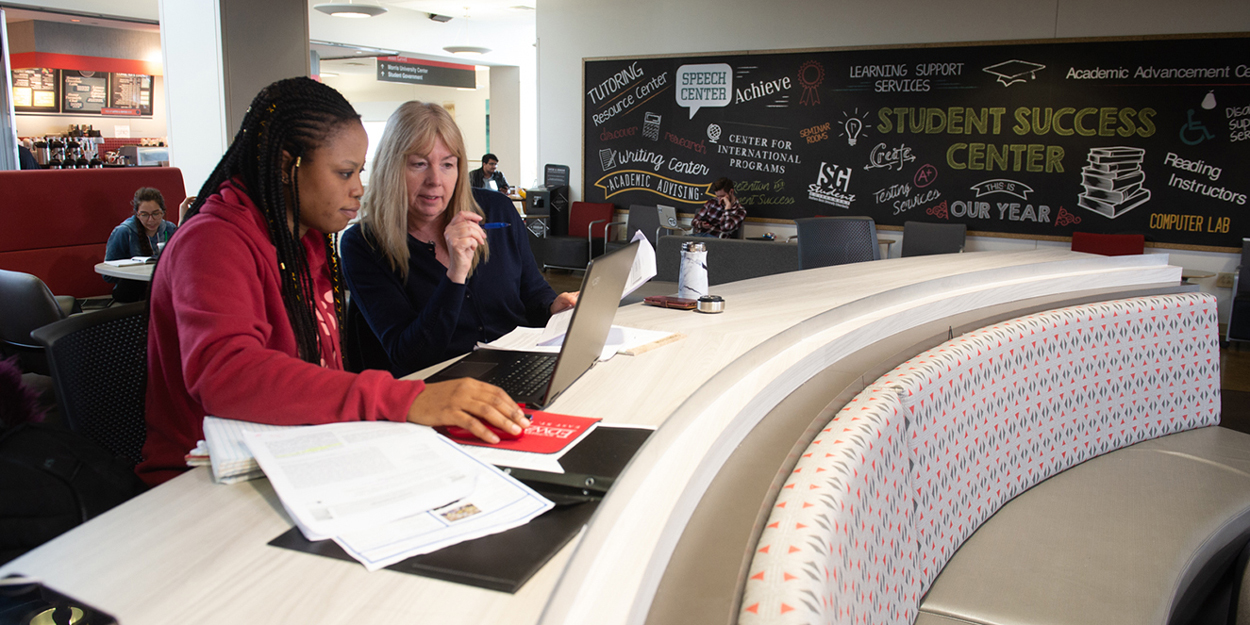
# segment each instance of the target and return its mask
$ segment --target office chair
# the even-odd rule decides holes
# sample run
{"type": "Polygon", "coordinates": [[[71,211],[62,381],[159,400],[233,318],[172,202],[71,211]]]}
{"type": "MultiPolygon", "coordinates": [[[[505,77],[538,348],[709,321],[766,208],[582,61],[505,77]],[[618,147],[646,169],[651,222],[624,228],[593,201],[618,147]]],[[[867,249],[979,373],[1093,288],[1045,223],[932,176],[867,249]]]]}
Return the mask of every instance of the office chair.
{"type": "Polygon", "coordinates": [[[661,223],[657,207],[648,205],[632,204],[630,208],[626,222],[618,221],[607,224],[610,235],[614,226],[625,226],[623,240],[610,240],[606,242],[605,252],[611,252],[624,247],[633,240],[635,233],[641,230],[654,249],[658,244],[658,239],[663,230],[682,232],[680,228],[671,228],[661,223]]]}
{"type": "Polygon", "coordinates": [[[148,318],[146,301],[114,306],[91,314],[73,316],[37,329],[31,334],[45,349],[61,411],[70,429],[94,441],[131,465],[139,463],[146,434],[145,420],[146,358],[148,318]]]}
{"type": "Polygon", "coordinates": [[[1250,238],[1243,238],[1240,264],[1237,269],[1234,281],[1233,296],[1226,333],[1226,341],[1250,341],[1250,238]]]}
{"type": "Polygon", "coordinates": [[[1139,254],[1144,253],[1144,235],[1138,234],[1102,234],[1083,232],[1073,232],[1071,246],[1072,251],[1111,256],[1139,254]]]}
{"type": "Polygon", "coordinates": [[[608,223],[612,221],[616,205],[609,203],[573,202],[569,209],[568,236],[549,236],[542,240],[543,269],[554,267],[582,271],[593,257],[603,253],[608,223]]]}
{"type": "Polygon", "coordinates": [[[50,374],[43,348],[31,340],[31,332],[40,327],[67,318],[73,310],[74,298],[66,296],[56,297],[38,277],[27,273],[0,270],[0,350],[7,356],[18,355],[23,371],[45,375],[50,374]]]}
{"type": "Polygon", "coordinates": [[[821,217],[797,219],[799,269],[806,269],[881,259],[880,250],[877,240],[875,223],[870,217],[863,216],[821,217]]]}
{"type": "Polygon", "coordinates": [[[959,253],[963,251],[966,237],[966,224],[933,223],[906,221],[904,225],[901,257],[919,256],[936,254],[959,253]]]}

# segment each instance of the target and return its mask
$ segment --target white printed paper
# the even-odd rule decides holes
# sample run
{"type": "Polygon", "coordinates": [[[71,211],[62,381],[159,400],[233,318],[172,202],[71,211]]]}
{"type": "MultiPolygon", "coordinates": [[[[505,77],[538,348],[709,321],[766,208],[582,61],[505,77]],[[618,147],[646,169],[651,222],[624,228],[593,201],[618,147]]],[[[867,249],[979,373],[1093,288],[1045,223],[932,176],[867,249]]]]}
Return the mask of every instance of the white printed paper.
{"type": "Polygon", "coordinates": [[[441,506],[471,493],[481,469],[463,458],[453,445],[427,427],[406,423],[350,422],[248,434],[245,441],[298,527],[309,540],[322,540],[347,532],[366,529],[441,506]]]}
{"type": "Polygon", "coordinates": [[[621,298],[623,299],[651,279],[657,274],[656,254],[654,249],[642,231],[637,230],[631,242],[636,241],[640,242],[631,270],[626,282],[621,298]]]}
{"type": "MultiPolygon", "coordinates": [[[[554,333],[550,325],[546,328],[534,328],[520,327],[490,343],[477,343],[477,349],[494,349],[506,351],[520,351],[550,353],[555,354],[559,353],[564,337],[564,332],[554,333]]],[[[645,330],[620,326],[611,326],[599,358],[599,362],[606,362],[618,353],[628,351],[643,345],[669,337],[675,333],[659,330],[645,330]]]]}

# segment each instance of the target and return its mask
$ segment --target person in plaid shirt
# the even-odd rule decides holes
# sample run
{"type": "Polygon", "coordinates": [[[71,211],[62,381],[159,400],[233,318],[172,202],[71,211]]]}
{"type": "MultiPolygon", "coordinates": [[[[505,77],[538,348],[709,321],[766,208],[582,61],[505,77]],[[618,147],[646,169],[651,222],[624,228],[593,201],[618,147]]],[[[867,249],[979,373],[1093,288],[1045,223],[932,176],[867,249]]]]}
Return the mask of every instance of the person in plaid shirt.
{"type": "Polygon", "coordinates": [[[722,177],[713,182],[709,187],[709,191],[715,195],[715,199],[707,201],[692,220],[693,232],[694,236],[727,238],[733,235],[741,226],[747,212],[738,201],[734,192],[734,183],[727,178],[722,177]]]}

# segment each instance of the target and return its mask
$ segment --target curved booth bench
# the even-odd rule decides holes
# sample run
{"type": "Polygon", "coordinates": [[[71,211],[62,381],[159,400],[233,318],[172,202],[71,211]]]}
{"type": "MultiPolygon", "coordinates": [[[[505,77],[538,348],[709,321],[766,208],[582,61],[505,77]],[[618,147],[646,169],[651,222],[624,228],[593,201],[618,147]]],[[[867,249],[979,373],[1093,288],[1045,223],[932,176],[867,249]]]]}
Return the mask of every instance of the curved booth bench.
{"type": "MultiPolygon", "coordinates": [[[[389,571],[367,572],[357,565],[266,546],[292,526],[266,480],[231,486],[214,485],[204,469],[192,470],[0,568],[0,575],[17,572],[42,578],[53,588],[106,610],[128,625],[180,622],[208,624],[254,622],[258,613],[282,623],[427,622],[595,625],[725,623],[767,612],[741,602],[746,585],[773,583],[767,570],[759,581],[751,562],[775,502],[805,449],[827,426],[834,411],[895,366],[959,333],[1057,307],[1187,290],[1164,255],[1101,257],[1052,249],[1029,252],[983,252],[885,260],[778,274],[720,285],[714,291],[726,299],[725,313],[713,315],[636,305],[619,308],[617,325],[681,333],[683,339],[635,356],[619,356],[590,369],[546,410],[601,418],[605,424],[657,428],[615,482],[584,530],[513,595],[389,571]]],[[[851,514],[832,536],[860,536],[853,542],[831,542],[866,576],[844,595],[874,610],[884,596],[908,598],[890,618],[913,619],[933,599],[960,556],[921,598],[937,569],[899,565],[930,556],[943,561],[972,528],[922,537],[916,509],[880,507],[877,517],[851,514]],[[877,548],[863,532],[879,528],[882,537],[912,535],[877,548]]],[[[909,422],[909,399],[895,393],[894,432],[880,442],[864,433],[864,466],[883,472],[874,497],[914,481],[922,468],[884,462],[911,448],[925,416],[909,422]]],[[[944,440],[940,429],[929,429],[929,448],[962,449],[963,439],[944,440]]],[[[950,506],[952,522],[966,512],[940,492],[925,505],[950,506]]],[[[989,457],[979,444],[960,458],[989,457]]],[[[1014,480],[1018,473],[998,473],[993,479],[1014,480]]],[[[824,575],[817,568],[791,575],[824,575]]],[[[1085,431],[1092,447],[1101,439],[1085,431]]]]}
{"type": "MultiPolygon", "coordinates": [[[[980,623],[1081,622],[1092,613],[1120,613],[1119,622],[1165,622],[1208,559],[1240,550],[1250,526],[1250,475],[1222,477],[1236,482],[1229,505],[1215,507],[1179,526],[1178,535],[1153,549],[1171,551],[1152,576],[1177,582],[1144,585],[1138,570],[1086,558],[1082,565],[1052,572],[1050,589],[1039,574],[1067,544],[1081,544],[1082,525],[1068,523],[1064,514],[1049,514],[1049,523],[1005,522],[953,573],[942,573],[969,537],[1018,494],[1085,461],[1160,436],[1156,448],[1191,447],[1219,432],[1175,433],[1218,424],[1220,402],[1218,325],[1215,299],[1207,294],[1174,294],[1095,303],[1037,313],[978,329],[917,355],[877,379],[839,410],[802,454],[774,503],[748,572],[739,623],[869,623],[964,622],[980,623]],[[1118,584],[1149,589],[1120,597],[1121,607],[1099,592],[1075,602],[1072,587],[1104,588],[1118,584]],[[1053,544],[1042,550],[1020,526],[1048,528],[1053,544]],[[1039,604],[1057,606],[1049,619],[1039,604]],[[1012,557],[1023,550],[1032,557],[1012,557]]],[[[1143,523],[1141,495],[1122,482],[1111,487],[1098,470],[1071,470],[1071,490],[1094,484],[1108,488],[1092,496],[1118,503],[1101,509],[1104,523],[1126,532],[1143,523]]],[[[1049,508],[1081,518],[1081,510],[1057,504],[1053,496],[1041,507],[1022,502],[1017,518],[1035,519],[1049,508]]],[[[1154,490],[1192,489],[1193,470],[1172,480],[1155,470],[1154,490]]],[[[1250,437],[1224,430],[1231,447],[1250,452],[1250,437]]],[[[1238,470],[1213,468],[1215,475],[1238,470]]]]}

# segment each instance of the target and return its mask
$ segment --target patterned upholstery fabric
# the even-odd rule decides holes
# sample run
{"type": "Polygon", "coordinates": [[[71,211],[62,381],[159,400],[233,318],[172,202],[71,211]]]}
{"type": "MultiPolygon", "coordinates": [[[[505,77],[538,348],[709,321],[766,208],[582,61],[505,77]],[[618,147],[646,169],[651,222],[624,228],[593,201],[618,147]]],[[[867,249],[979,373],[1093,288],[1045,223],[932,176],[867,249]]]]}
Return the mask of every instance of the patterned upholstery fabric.
{"type": "Polygon", "coordinates": [[[912,519],[911,481],[907,469],[908,439],[904,409],[896,394],[882,386],[864,390],[843,408],[804,453],[781,492],[756,551],[740,622],[831,623],[872,623],[909,622],[915,615],[921,593],[915,569],[917,554],[912,519]]]}
{"type": "Polygon", "coordinates": [[[1209,294],[1181,294],[1084,305],[1019,318],[971,332],[921,354],[876,381],[838,413],[800,461],[777,500],[751,565],[740,614],[741,623],[911,623],[916,616],[918,601],[962,542],[1007,501],[1048,477],[1092,457],[1151,438],[1219,422],[1219,357],[1216,302],[1209,294]]]}

